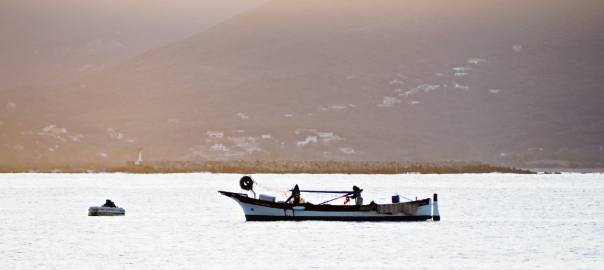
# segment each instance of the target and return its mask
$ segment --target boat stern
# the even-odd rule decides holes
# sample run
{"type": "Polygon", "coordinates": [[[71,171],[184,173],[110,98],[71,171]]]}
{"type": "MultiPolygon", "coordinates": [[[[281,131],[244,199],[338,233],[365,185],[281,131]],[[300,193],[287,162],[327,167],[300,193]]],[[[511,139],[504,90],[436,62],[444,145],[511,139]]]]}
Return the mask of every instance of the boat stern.
{"type": "Polygon", "coordinates": [[[440,221],[440,216],[438,206],[437,194],[436,193],[433,195],[432,210],[432,220],[435,221],[440,221]]]}

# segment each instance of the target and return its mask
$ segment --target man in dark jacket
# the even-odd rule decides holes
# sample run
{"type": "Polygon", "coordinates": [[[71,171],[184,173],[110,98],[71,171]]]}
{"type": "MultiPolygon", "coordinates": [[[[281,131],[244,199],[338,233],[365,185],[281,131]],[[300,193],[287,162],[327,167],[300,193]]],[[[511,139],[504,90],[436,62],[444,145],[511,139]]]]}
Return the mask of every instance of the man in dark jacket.
{"type": "Polygon", "coordinates": [[[107,199],[106,202],[102,207],[117,207],[111,200],[107,199]]]}

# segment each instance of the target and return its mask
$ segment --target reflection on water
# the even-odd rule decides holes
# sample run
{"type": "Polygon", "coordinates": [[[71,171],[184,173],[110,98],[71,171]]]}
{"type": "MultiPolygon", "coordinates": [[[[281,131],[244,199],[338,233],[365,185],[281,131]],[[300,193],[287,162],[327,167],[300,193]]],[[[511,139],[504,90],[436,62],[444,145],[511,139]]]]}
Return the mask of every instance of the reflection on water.
{"type": "MultiPolygon", "coordinates": [[[[324,222],[316,221],[294,222],[246,222],[238,203],[219,194],[218,190],[239,191],[239,175],[221,174],[141,175],[117,174],[83,175],[54,174],[0,174],[0,263],[3,269],[44,268],[80,268],[103,269],[134,268],[277,268],[281,269],[336,268],[362,269],[367,268],[449,269],[496,268],[563,268],[604,269],[604,221],[602,217],[604,182],[603,174],[525,175],[490,174],[476,175],[253,175],[255,181],[278,190],[288,190],[298,183],[302,189],[319,189],[346,190],[356,185],[364,189],[365,202],[387,203],[395,193],[410,198],[428,198],[433,193],[439,193],[440,222],[324,222]],[[87,217],[88,206],[101,205],[107,198],[126,209],[126,217],[87,217]]],[[[316,203],[331,198],[324,195],[305,195],[307,200],[316,203]]],[[[282,196],[257,187],[256,192],[282,196]]]]}

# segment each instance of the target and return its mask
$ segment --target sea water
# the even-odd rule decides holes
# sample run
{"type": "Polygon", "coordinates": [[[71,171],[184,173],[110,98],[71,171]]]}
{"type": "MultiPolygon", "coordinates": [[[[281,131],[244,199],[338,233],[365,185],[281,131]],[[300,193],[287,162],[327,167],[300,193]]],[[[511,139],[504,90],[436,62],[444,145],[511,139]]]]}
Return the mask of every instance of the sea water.
{"type": "MultiPolygon", "coordinates": [[[[441,222],[336,222],[332,221],[272,222],[246,222],[242,210],[235,201],[219,194],[219,190],[241,192],[238,174],[204,174],[142,175],[122,174],[0,174],[0,269],[305,269],[604,269],[604,174],[520,175],[506,174],[428,175],[287,175],[261,174],[252,176],[254,180],[272,190],[254,187],[257,194],[277,195],[279,200],[286,199],[277,191],[287,191],[297,183],[303,190],[350,190],[354,184],[362,188],[365,202],[389,203],[395,193],[412,200],[432,197],[432,193],[438,193],[441,222]],[[100,206],[108,198],[127,211],[124,217],[87,217],[88,206],[100,206]]],[[[331,199],[331,195],[303,194],[303,198],[315,204],[331,199]]],[[[341,204],[343,200],[335,200],[332,204],[341,204]]]]}

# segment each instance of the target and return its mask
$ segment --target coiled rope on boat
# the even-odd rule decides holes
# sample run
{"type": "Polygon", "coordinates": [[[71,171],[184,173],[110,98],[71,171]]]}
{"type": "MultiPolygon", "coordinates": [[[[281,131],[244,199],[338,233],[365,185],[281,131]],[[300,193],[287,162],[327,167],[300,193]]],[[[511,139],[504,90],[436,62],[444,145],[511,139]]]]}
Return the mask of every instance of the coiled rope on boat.
{"type": "Polygon", "coordinates": [[[254,182],[250,176],[243,176],[240,180],[240,187],[244,190],[245,190],[249,191],[253,189],[253,186],[254,182]]]}

